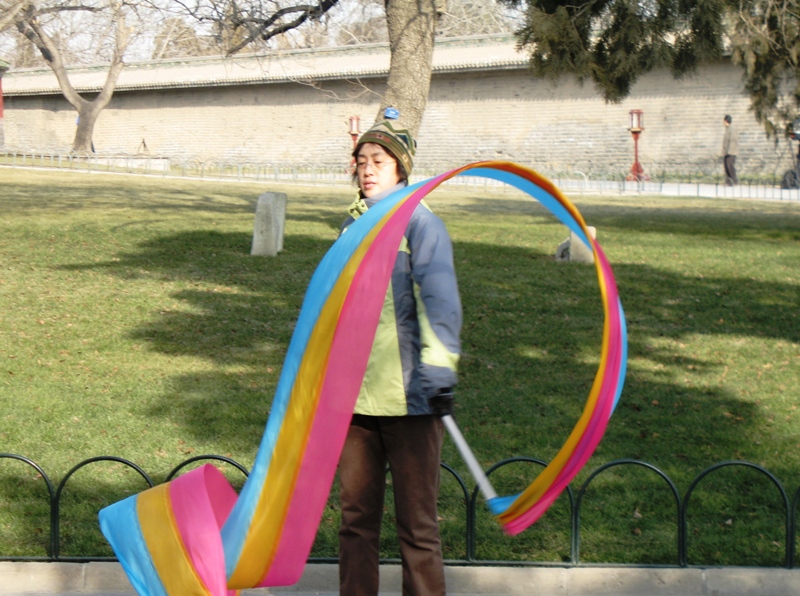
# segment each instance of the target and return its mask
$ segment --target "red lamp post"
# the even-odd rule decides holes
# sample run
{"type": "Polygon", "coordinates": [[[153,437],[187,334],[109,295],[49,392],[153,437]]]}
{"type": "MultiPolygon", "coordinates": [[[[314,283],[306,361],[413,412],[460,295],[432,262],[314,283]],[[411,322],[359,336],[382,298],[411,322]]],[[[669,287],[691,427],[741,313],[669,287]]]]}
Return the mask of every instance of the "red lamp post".
{"type": "Polygon", "coordinates": [[[360,134],[360,116],[351,116],[349,119],[349,133],[352,139],[353,147],[354,151],[360,134]]]}
{"type": "Polygon", "coordinates": [[[3,103],[2,77],[9,68],[10,64],[4,60],[0,59],[0,147],[4,146],[5,143],[4,136],[3,103]]]}
{"type": "Polygon", "coordinates": [[[630,126],[629,131],[631,132],[634,142],[634,153],[635,159],[630,171],[626,179],[630,181],[640,181],[645,179],[643,168],[639,162],[638,151],[638,142],[639,136],[644,129],[643,118],[643,110],[630,110],[630,126]]]}
{"type": "MultiPolygon", "coordinates": [[[[360,135],[360,116],[351,116],[349,119],[349,134],[352,140],[353,150],[354,152],[357,145],[357,141],[360,135]]],[[[350,174],[355,172],[355,164],[356,160],[355,157],[351,157],[349,166],[350,168],[350,174]]]]}

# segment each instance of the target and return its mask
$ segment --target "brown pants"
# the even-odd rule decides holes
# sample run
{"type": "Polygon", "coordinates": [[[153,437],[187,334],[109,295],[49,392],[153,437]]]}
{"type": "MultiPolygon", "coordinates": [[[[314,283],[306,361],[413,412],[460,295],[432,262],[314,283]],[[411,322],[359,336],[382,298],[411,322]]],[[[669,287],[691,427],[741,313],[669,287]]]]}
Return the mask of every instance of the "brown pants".
{"type": "Polygon", "coordinates": [[[340,596],[377,596],[379,587],[379,539],[384,500],[387,462],[391,471],[403,572],[403,596],[445,596],[444,570],[438,524],[437,503],[439,487],[439,470],[444,430],[442,421],[434,416],[376,417],[355,414],[351,423],[340,461],[340,471],[342,522],[339,533],[340,555],[340,596]]]}

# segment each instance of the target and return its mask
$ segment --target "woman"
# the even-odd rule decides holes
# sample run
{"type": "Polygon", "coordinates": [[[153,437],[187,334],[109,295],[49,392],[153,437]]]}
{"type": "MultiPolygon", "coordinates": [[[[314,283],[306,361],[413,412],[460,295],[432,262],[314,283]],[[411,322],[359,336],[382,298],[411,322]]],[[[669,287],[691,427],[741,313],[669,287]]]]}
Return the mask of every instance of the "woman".
{"type": "MultiPolygon", "coordinates": [[[[364,378],[340,461],[342,523],[340,529],[340,595],[345,596],[377,596],[379,584],[379,536],[384,499],[386,465],[391,473],[403,570],[403,595],[408,596],[445,596],[445,582],[437,513],[439,469],[444,431],[440,415],[452,412],[452,395],[460,349],[461,307],[453,263],[452,243],[442,221],[422,204],[415,209],[400,246],[364,378]]],[[[381,122],[362,135],[354,151],[359,196],[350,208],[350,216],[342,225],[342,232],[372,205],[407,185],[417,144],[407,130],[395,129],[390,121],[381,122]]]]}

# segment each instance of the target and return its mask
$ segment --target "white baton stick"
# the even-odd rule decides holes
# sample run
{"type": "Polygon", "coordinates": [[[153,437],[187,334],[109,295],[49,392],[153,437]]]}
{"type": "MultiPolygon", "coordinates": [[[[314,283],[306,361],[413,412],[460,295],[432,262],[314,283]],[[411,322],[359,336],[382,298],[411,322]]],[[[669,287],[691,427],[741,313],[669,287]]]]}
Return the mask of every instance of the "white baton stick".
{"type": "Polygon", "coordinates": [[[497,497],[497,494],[491,484],[459,429],[455,421],[451,415],[443,415],[442,419],[456,446],[477,483],[480,490],[487,501],[497,497]]]}

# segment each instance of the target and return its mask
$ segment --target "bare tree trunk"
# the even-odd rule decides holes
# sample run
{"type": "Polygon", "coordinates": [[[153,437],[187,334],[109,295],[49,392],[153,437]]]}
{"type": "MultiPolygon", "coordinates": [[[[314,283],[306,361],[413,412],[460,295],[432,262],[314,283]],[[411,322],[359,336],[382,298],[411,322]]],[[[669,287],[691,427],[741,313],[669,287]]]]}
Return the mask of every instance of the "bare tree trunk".
{"type": "Polygon", "coordinates": [[[74,104],[79,114],[78,123],[72,149],[76,152],[82,152],[95,151],[92,140],[95,125],[98,118],[103,109],[109,104],[114,92],[119,75],[124,66],[120,56],[119,60],[114,62],[109,70],[104,86],[100,94],[91,102],[82,98],[78,107],[74,104]]]}
{"type": "Polygon", "coordinates": [[[77,127],[72,149],[76,152],[85,152],[94,151],[93,138],[94,127],[101,110],[94,102],[84,101],[77,120],[77,127]]]}
{"type": "Polygon", "coordinates": [[[418,132],[426,106],[429,92],[432,67],[432,58],[436,28],[443,4],[443,0],[387,0],[385,5],[391,53],[391,58],[386,93],[381,103],[377,118],[378,121],[383,119],[383,110],[388,106],[395,106],[400,112],[400,123],[414,135],[418,132]]]}

